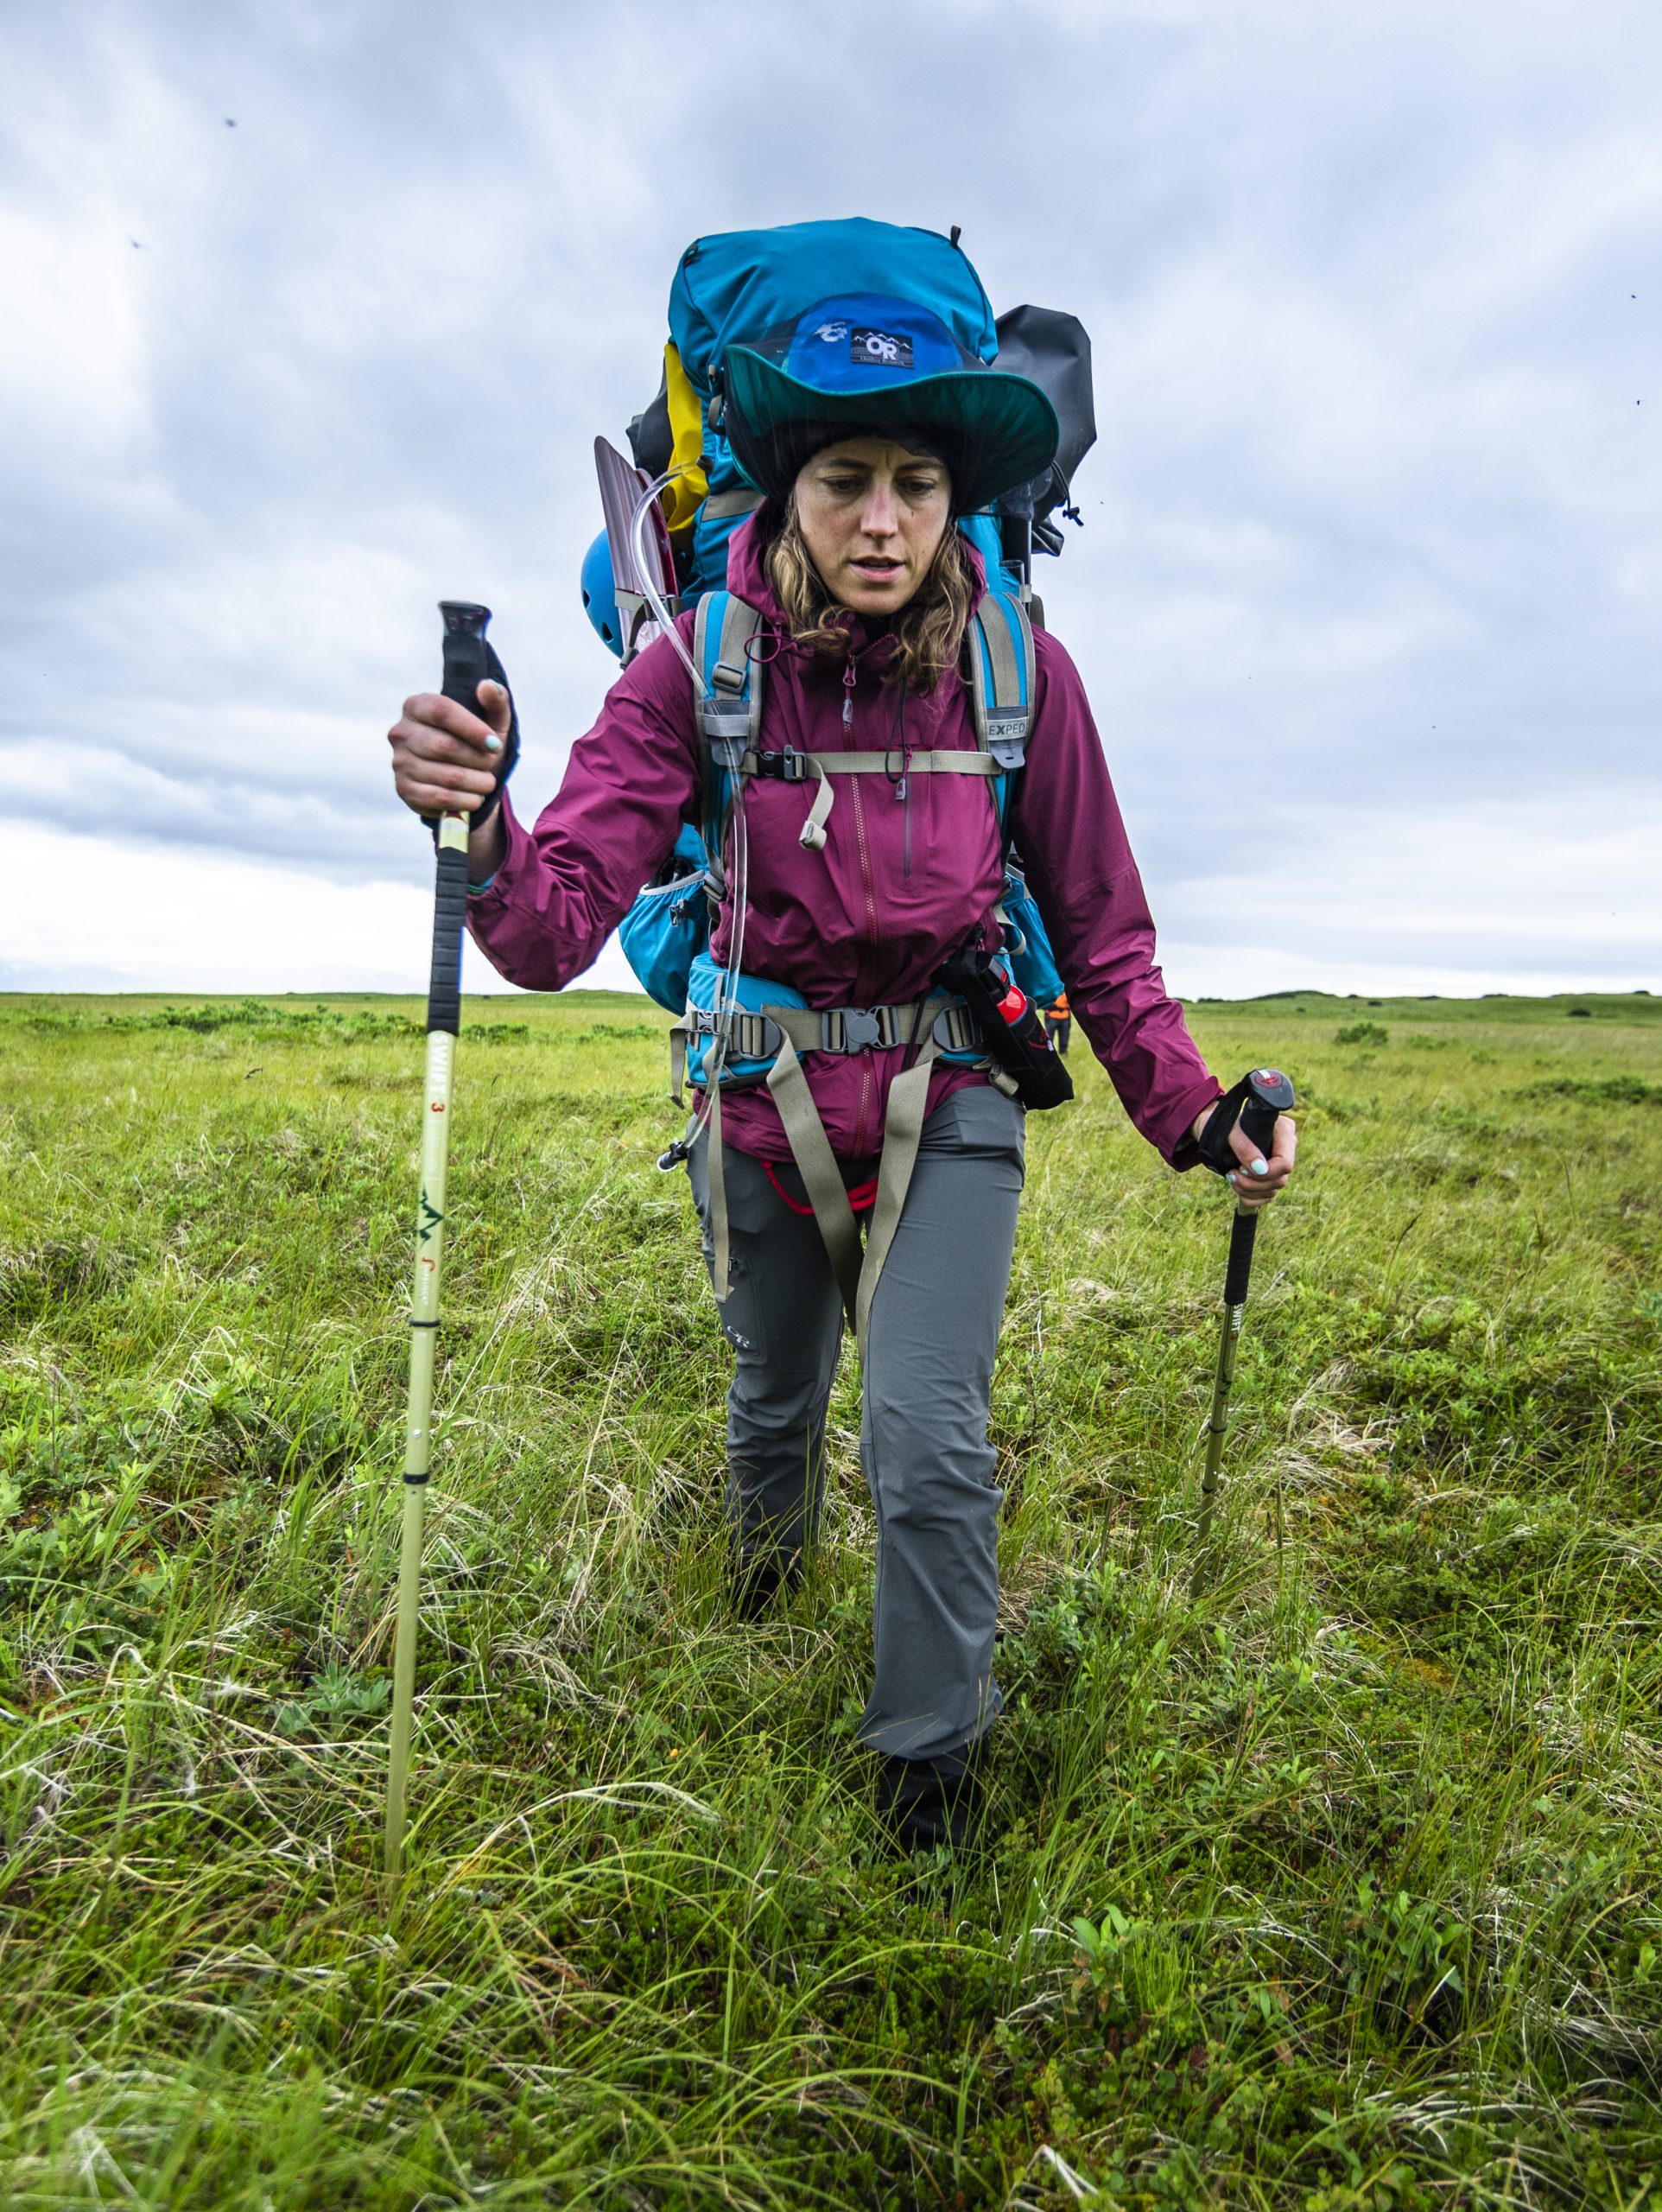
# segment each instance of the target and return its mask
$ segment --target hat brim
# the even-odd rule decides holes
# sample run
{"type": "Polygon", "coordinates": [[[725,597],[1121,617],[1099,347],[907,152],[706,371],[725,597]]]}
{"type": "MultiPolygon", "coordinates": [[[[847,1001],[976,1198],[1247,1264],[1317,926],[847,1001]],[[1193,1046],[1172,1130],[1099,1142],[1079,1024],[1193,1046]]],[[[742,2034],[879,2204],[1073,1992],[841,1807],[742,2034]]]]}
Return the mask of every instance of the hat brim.
{"type": "Polygon", "coordinates": [[[967,513],[987,505],[1000,494],[1044,474],[1054,461],[1061,436],[1058,419],[1049,397],[1031,380],[993,368],[946,372],[860,391],[830,393],[792,377],[751,348],[730,346],[726,360],[729,436],[740,469],[758,489],[777,499],[788,498],[802,463],[833,437],[915,428],[950,458],[953,510],[967,513]]]}

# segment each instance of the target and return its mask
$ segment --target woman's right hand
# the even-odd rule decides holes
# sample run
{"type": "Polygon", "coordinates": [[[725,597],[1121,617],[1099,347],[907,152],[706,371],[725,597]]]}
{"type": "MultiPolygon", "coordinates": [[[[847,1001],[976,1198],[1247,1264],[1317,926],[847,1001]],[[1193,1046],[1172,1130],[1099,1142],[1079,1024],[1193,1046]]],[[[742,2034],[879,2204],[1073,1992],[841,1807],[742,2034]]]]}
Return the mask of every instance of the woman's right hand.
{"type": "MultiPolygon", "coordinates": [[[[398,797],[414,811],[428,817],[448,812],[470,813],[494,791],[511,718],[511,703],[505,688],[488,679],[478,685],[479,712],[475,714],[442,695],[422,693],[406,699],[401,716],[387,733],[393,756],[393,777],[398,797]]],[[[469,874],[478,880],[493,872],[505,845],[498,808],[469,836],[469,874]]]]}
{"type": "Polygon", "coordinates": [[[479,713],[471,713],[458,702],[442,696],[423,692],[405,700],[401,718],[387,733],[393,754],[393,776],[398,796],[411,810],[425,816],[471,811],[494,791],[511,718],[511,703],[505,688],[486,679],[478,686],[479,713]]]}

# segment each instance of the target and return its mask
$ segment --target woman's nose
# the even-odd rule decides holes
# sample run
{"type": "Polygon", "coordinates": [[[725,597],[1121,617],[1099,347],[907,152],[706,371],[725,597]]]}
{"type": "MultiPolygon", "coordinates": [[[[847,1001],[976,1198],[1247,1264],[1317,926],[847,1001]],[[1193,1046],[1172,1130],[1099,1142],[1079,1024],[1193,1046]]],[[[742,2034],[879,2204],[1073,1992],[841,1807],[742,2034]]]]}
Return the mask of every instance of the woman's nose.
{"type": "Polygon", "coordinates": [[[868,498],[862,511],[862,527],[868,535],[879,536],[892,535],[897,526],[895,504],[891,493],[885,487],[874,490],[868,498]]]}

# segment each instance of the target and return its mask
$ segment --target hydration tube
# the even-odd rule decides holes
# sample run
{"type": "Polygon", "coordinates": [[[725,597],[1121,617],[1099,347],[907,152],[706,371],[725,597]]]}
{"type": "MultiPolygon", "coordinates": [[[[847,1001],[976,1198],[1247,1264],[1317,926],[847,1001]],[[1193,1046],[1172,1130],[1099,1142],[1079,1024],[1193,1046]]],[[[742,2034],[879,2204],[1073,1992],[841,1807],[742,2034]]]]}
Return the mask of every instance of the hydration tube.
{"type": "MultiPolygon", "coordinates": [[[[721,1011],[727,1020],[717,1035],[706,1073],[702,1096],[681,1144],[688,1147],[706,1126],[725,1062],[737,980],[741,972],[747,912],[748,876],[748,840],[743,778],[736,777],[732,822],[734,860],[733,891],[733,927],[730,958],[723,977],[721,1011]]],[[[631,519],[631,542],[638,578],[660,631],[667,636],[688,671],[697,695],[706,694],[709,687],[675,625],[667,604],[652,582],[651,572],[656,563],[649,556],[645,537],[646,518],[663,491],[686,469],[686,464],[667,471],[647,486],[636,503],[631,519]]]]}
{"type": "Polygon", "coordinates": [[[685,465],[667,471],[646,486],[636,505],[631,519],[631,541],[638,579],[661,632],[668,637],[688,672],[695,687],[701,691],[705,688],[703,677],[676,628],[666,602],[652,582],[652,570],[657,565],[656,558],[649,558],[644,533],[645,519],[663,491],[687,469],[685,465]]]}

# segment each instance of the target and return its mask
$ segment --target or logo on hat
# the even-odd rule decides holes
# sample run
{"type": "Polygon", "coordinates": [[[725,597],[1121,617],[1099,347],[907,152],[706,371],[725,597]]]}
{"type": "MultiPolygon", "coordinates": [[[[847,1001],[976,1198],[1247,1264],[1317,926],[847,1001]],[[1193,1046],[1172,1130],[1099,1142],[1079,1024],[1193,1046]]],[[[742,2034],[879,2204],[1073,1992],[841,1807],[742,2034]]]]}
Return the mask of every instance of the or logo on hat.
{"type": "Polygon", "coordinates": [[[911,369],[914,365],[911,338],[873,329],[856,328],[850,333],[851,361],[858,365],[911,369]]]}
{"type": "Polygon", "coordinates": [[[836,343],[848,334],[849,326],[846,321],[830,321],[818,326],[814,334],[824,343],[836,343]]]}

